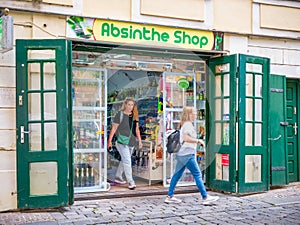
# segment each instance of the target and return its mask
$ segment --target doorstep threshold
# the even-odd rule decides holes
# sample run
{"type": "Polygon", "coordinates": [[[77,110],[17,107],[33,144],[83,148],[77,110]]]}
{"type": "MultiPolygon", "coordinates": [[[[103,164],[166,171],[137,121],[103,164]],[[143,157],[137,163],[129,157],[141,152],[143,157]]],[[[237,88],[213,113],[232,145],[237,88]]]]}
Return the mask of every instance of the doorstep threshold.
{"type": "MultiPolygon", "coordinates": [[[[77,201],[93,200],[98,199],[111,199],[116,198],[137,197],[146,196],[163,195],[167,195],[168,189],[169,188],[161,187],[163,188],[150,189],[142,190],[144,189],[139,190],[139,188],[138,188],[134,190],[114,191],[109,191],[105,192],[101,191],[102,192],[82,193],[78,193],[74,194],[74,200],[77,201]]],[[[183,187],[176,187],[175,194],[179,194],[194,193],[198,192],[198,190],[195,186],[185,187],[187,186],[183,187]]]]}

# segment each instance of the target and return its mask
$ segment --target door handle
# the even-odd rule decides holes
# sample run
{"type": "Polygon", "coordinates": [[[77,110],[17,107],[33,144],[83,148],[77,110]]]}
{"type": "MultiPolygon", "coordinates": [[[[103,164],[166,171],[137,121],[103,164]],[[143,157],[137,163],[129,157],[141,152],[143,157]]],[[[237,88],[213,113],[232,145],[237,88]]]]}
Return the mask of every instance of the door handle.
{"type": "Polygon", "coordinates": [[[21,134],[20,135],[20,143],[22,143],[23,145],[24,141],[24,134],[29,134],[30,132],[31,131],[26,131],[24,130],[24,126],[21,126],[20,129],[21,134]]]}
{"type": "Polygon", "coordinates": [[[294,133],[296,137],[297,134],[297,129],[298,127],[296,121],[293,127],[294,129],[294,133]]]}
{"type": "Polygon", "coordinates": [[[278,137],[274,138],[268,138],[268,140],[275,141],[279,140],[282,136],[280,134],[278,137]]]}

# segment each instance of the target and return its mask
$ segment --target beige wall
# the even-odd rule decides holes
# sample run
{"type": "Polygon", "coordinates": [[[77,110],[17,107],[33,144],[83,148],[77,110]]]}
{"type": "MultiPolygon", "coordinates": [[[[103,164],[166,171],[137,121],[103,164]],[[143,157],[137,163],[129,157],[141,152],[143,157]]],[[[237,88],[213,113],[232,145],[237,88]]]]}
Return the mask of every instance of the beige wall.
{"type": "Polygon", "coordinates": [[[242,33],[251,33],[251,29],[252,7],[251,1],[239,0],[213,0],[213,29],[222,31],[226,31],[242,33]]]}
{"type": "Polygon", "coordinates": [[[177,18],[187,20],[204,21],[204,0],[162,0],[141,0],[141,12],[139,12],[143,15],[146,15],[162,17],[177,18]]]}
{"type": "Polygon", "coordinates": [[[262,28],[266,28],[283,30],[296,31],[300,31],[300,8],[287,7],[270,5],[261,4],[260,9],[260,17],[261,19],[260,24],[262,28]]]}
{"type": "Polygon", "coordinates": [[[89,17],[102,18],[113,19],[122,20],[126,20],[130,21],[131,19],[131,0],[108,0],[110,1],[104,0],[84,0],[82,3],[82,16],[89,17]]]}

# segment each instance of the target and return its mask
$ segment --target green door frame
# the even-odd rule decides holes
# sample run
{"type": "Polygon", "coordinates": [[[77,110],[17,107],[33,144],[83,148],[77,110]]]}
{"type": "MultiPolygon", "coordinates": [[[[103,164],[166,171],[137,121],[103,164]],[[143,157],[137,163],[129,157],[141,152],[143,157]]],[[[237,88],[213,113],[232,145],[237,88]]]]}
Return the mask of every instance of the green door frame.
{"type": "Polygon", "coordinates": [[[210,59],[209,62],[209,75],[208,84],[211,88],[208,95],[209,121],[207,125],[209,133],[207,160],[208,167],[207,172],[207,186],[211,188],[228,192],[248,193],[255,192],[264,191],[269,188],[269,171],[268,138],[268,118],[267,114],[268,108],[268,95],[269,59],[260,57],[239,54],[210,59]]]}
{"type": "Polygon", "coordinates": [[[72,121],[71,112],[72,108],[71,91],[71,42],[66,40],[60,39],[58,40],[53,39],[49,40],[16,40],[16,96],[17,100],[16,111],[17,141],[17,194],[18,208],[39,208],[65,206],[73,203],[73,168],[72,135],[71,131],[72,121]]]}

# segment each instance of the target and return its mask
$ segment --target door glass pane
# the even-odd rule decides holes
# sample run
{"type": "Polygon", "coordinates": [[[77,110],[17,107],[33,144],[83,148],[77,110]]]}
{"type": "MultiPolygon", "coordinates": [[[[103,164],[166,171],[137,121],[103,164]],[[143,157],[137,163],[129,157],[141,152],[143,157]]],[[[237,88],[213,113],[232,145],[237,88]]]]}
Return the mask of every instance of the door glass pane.
{"type": "Polygon", "coordinates": [[[38,50],[28,50],[28,56],[27,54],[28,59],[55,59],[55,50],[51,50],[47,49],[46,51],[46,49],[42,50],[36,49],[38,50]]]}
{"type": "Polygon", "coordinates": [[[47,151],[56,151],[57,149],[57,128],[56,123],[45,123],[44,126],[44,150],[47,151]]]}
{"type": "Polygon", "coordinates": [[[262,121],[262,99],[256,99],[255,102],[255,121],[262,121]]]}
{"type": "Polygon", "coordinates": [[[217,153],[216,156],[216,179],[218,180],[222,180],[229,181],[229,154],[223,154],[217,153]]]}
{"type": "Polygon", "coordinates": [[[40,82],[40,63],[31,63],[29,64],[28,65],[28,90],[39,90],[41,89],[40,82]]]}
{"type": "Polygon", "coordinates": [[[29,177],[30,179],[30,194],[31,196],[38,195],[51,195],[56,194],[58,193],[58,189],[57,162],[37,162],[35,163],[30,163],[30,173],[29,177]]]}
{"type": "Polygon", "coordinates": [[[246,71],[249,71],[257,73],[262,73],[262,64],[258,64],[246,63],[246,71]]]}
{"type": "Polygon", "coordinates": [[[39,123],[35,123],[33,124],[29,124],[29,151],[40,151],[42,150],[41,141],[41,124],[39,123]]]}
{"type": "Polygon", "coordinates": [[[223,82],[223,86],[224,84],[223,89],[223,96],[229,96],[230,94],[230,78],[229,74],[224,74],[223,79],[224,79],[223,82]]]}
{"type": "Polygon", "coordinates": [[[52,90],[56,88],[56,75],[55,68],[56,64],[54,63],[45,63],[44,66],[44,89],[47,90],[52,90]]]}
{"type": "Polygon", "coordinates": [[[230,145],[230,124],[228,123],[223,123],[223,145],[230,145]]]}
{"type": "Polygon", "coordinates": [[[262,124],[256,123],[255,126],[255,146],[261,146],[262,144],[262,124]]]}
{"type": "Polygon", "coordinates": [[[215,67],[215,71],[216,73],[229,72],[230,66],[230,64],[229,63],[225,64],[218,65],[215,67]]]}
{"type": "Polygon", "coordinates": [[[221,144],[221,123],[215,123],[215,138],[216,138],[215,142],[217,145],[221,144]]]}
{"type": "Polygon", "coordinates": [[[253,127],[252,123],[246,123],[245,126],[245,145],[248,146],[252,146],[253,144],[253,134],[252,129],[253,131],[253,127]]]}
{"type": "Polygon", "coordinates": [[[231,99],[227,98],[223,100],[223,116],[225,114],[229,115],[230,113],[230,100],[231,99]]]}
{"type": "Polygon", "coordinates": [[[41,120],[41,111],[40,98],[40,94],[38,93],[29,93],[28,96],[28,119],[31,120],[41,120]]]}
{"type": "Polygon", "coordinates": [[[248,73],[247,75],[246,73],[246,96],[253,96],[253,75],[248,73]]]}
{"type": "Polygon", "coordinates": [[[247,98],[246,99],[246,112],[245,110],[246,115],[245,116],[247,121],[253,120],[253,99],[247,98]]]}
{"type": "Polygon", "coordinates": [[[261,182],[261,155],[246,155],[245,158],[245,181],[246,183],[251,182],[261,182]]]}
{"type": "Polygon", "coordinates": [[[221,112],[222,114],[221,108],[222,104],[221,106],[221,99],[216,99],[215,102],[215,120],[221,120],[221,112]]]}
{"type": "Polygon", "coordinates": [[[221,87],[221,76],[215,76],[215,80],[216,84],[214,90],[215,88],[215,95],[216,97],[220,97],[221,95],[222,88],[221,87]]]}
{"type": "Polygon", "coordinates": [[[261,97],[262,95],[262,76],[260,75],[256,75],[255,78],[255,96],[257,97],[261,97]]]}
{"type": "Polygon", "coordinates": [[[56,120],[56,93],[44,93],[44,120],[56,120]]]}

